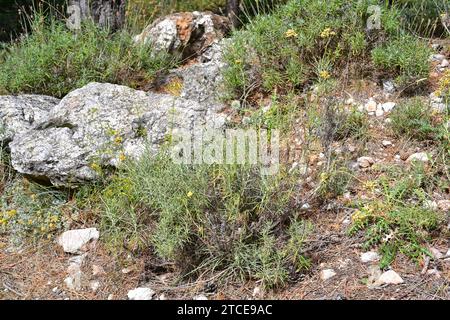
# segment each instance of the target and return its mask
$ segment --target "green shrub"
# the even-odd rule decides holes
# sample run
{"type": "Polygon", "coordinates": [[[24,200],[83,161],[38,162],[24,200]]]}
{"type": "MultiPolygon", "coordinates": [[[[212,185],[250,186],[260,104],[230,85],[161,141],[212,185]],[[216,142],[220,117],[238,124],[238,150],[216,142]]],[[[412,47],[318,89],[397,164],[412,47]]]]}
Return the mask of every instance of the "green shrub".
{"type": "Polygon", "coordinates": [[[133,45],[132,37],[125,31],[113,35],[92,25],[84,25],[82,31],[75,34],[68,30],[62,22],[58,22],[54,18],[44,19],[43,15],[36,14],[35,18],[32,22],[32,33],[25,36],[16,43],[11,44],[7,49],[8,53],[3,57],[4,61],[0,66],[0,87],[11,93],[19,93],[28,92],[38,94],[46,94],[60,97],[72,90],[93,81],[117,83],[137,87],[140,83],[150,82],[158,72],[172,65],[173,61],[165,55],[154,55],[148,46],[137,46],[133,45]]]}
{"type": "Polygon", "coordinates": [[[428,79],[430,68],[429,58],[432,53],[432,49],[428,47],[426,43],[419,39],[408,35],[402,35],[386,43],[386,44],[376,48],[372,52],[372,59],[375,65],[396,78],[397,84],[401,86],[424,83],[424,79],[428,79]]]}
{"type": "Polygon", "coordinates": [[[8,181],[3,181],[3,187],[0,194],[0,231],[8,231],[12,236],[12,240],[19,243],[29,236],[33,236],[33,239],[46,238],[50,238],[63,227],[63,208],[67,206],[67,193],[44,187],[38,184],[30,182],[17,176],[15,179],[8,179],[8,181]]]}
{"type": "Polygon", "coordinates": [[[434,124],[430,105],[420,98],[413,98],[405,101],[397,106],[391,114],[391,125],[395,134],[400,137],[413,138],[419,140],[433,140],[440,127],[434,124]]]}
{"type": "MultiPolygon", "coordinates": [[[[232,42],[225,55],[229,66],[224,72],[225,79],[231,96],[244,100],[256,90],[260,89],[270,92],[276,89],[280,92],[284,92],[294,89],[300,89],[307,84],[313,81],[325,81],[339,74],[341,69],[348,61],[349,56],[355,61],[365,56],[369,43],[365,30],[368,16],[367,7],[377,1],[350,1],[334,0],[330,1],[308,0],[291,0],[268,15],[259,15],[242,30],[235,33],[232,42]]],[[[382,20],[388,15],[389,11],[383,11],[382,20]]]]}
{"type": "Polygon", "coordinates": [[[143,157],[138,163],[129,163],[127,167],[117,175],[103,193],[105,209],[102,219],[102,226],[105,237],[115,247],[124,245],[128,248],[138,249],[151,246],[159,257],[174,262],[185,272],[199,272],[216,270],[226,270],[228,274],[235,272],[234,267],[238,269],[237,275],[247,278],[263,279],[265,286],[281,285],[287,278],[289,267],[294,266],[298,271],[307,265],[307,260],[301,253],[302,241],[308,228],[300,228],[303,223],[296,220],[291,203],[294,187],[288,176],[265,177],[260,174],[257,168],[246,166],[220,165],[205,165],[191,166],[174,164],[164,152],[155,158],[143,157]]]}
{"type": "Polygon", "coordinates": [[[428,199],[426,188],[428,184],[428,176],[423,166],[418,165],[409,170],[394,168],[386,171],[382,170],[380,178],[373,182],[372,189],[377,191],[377,198],[358,205],[359,209],[352,215],[352,226],[349,232],[353,234],[360,230],[365,230],[365,238],[364,249],[366,250],[377,246],[382,256],[380,266],[384,268],[393,262],[399,252],[419,263],[424,254],[429,254],[426,248],[426,244],[432,237],[432,232],[438,231],[444,216],[438,212],[426,208],[425,203],[428,199]]]}

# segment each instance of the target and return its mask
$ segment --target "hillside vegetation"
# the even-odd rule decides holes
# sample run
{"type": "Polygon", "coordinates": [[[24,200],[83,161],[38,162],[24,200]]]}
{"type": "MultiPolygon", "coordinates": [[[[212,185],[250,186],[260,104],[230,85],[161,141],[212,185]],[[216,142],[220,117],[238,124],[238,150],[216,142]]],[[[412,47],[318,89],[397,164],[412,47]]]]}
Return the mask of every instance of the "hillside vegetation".
{"type": "MultiPolygon", "coordinates": [[[[124,158],[120,168],[111,170],[93,166],[101,177],[100,181],[69,190],[46,186],[22,176],[11,169],[7,147],[3,148],[0,167],[0,233],[16,244],[51,241],[65,229],[94,225],[99,227],[108,254],[120,260],[129,255],[151,259],[150,268],[176,273],[180,281],[194,281],[212,277],[219,285],[256,283],[265,290],[288,288],[302,282],[305,276],[319,271],[321,262],[327,263],[323,250],[333,251],[332,244],[352,242],[352,250],[377,252],[380,257],[376,264],[382,271],[410,262],[419,274],[426,261],[434,260],[432,246],[444,245],[448,237],[450,186],[449,162],[450,150],[450,71],[433,60],[438,48],[447,59],[450,54],[450,5],[444,1],[400,1],[357,0],[290,0],[245,2],[241,26],[230,33],[224,54],[226,65],[221,72],[225,87],[221,97],[233,128],[279,130],[281,134],[281,161],[279,173],[264,177],[257,166],[220,164],[188,165],[174,164],[168,155],[172,137],[168,137],[157,156],[144,156],[138,161],[124,158]],[[373,16],[373,5],[380,7],[380,28],[368,29],[366,24],[373,16]],[[439,100],[442,110],[436,109],[433,96],[439,100]],[[396,107],[391,110],[383,107],[392,101],[396,107]],[[337,240],[330,240],[330,233],[339,235],[337,240]]],[[[0,94],[44,94],[60,98],[90,82],[107,82],[152,91],[160,79],[174,68],[191,63],[163,53],[154,53],[151,44],[135,45],[132,38],[149,22],[171,12],[201,10],[223,11],[225,1],[206,0],[176,1],[136,1],[129,2],[127,28],[113,34],[87,22],[77,34],[67,29],[63,21],[45,12],[35,12],[31,19],[31,31],[13,42],[6,44],[0,53],[0,94]]]]}

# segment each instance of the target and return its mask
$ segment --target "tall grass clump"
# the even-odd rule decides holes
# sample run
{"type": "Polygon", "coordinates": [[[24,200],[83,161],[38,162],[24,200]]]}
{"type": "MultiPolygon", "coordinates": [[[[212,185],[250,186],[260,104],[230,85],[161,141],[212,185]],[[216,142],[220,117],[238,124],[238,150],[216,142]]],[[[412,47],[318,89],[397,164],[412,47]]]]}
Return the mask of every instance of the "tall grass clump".
{"type": "Polygon", "coordinates": [[[372,59],[375,65],[390,76],[394,77],[398,86],[412,86],[416,87],[427,80],[430,72],[430,67],[429,58],[432,53],[426,42],[422,41],[415,37],[403,34],[390,41],[372,50],[372,59]]]}
{"type": "Polygon", "coordinates": [[[257,168],[249,166],[221,165],[199,165],[195,166],[174,164],[167,154],[163,152],[155,158],[143,157],[140,161],[128,164],[126,168],[117,175],[103,193],[104,209],[102,224],[105,236],[113,247],[125,247],[133,250],[150,247],[157,256],[166,261],[174,263],[187,275],[207,271],[223,271],[226,275],[262,280],[267,287],[280,285],[287,281],[290,274],[298,272],[308,266],[308,260],[302,255],[302,246],[308,230],[307,224],[296,218],[292,205],[294,186],[289,177],[283,174],[272,177],[262,176],[257,168]]]}
{"type": "Polygon", "coordinates": [[[0,88],[10,93],[27,93],[46,94],[60,97],[72,90],[94,81],[116,83],[137,87],[141,84],[152,81],[157,73],[172,65],[174,61],[166,55],[160,54],[154,54],[149,46],[137,46],[133,44],[132,36],[125,30],[112,35],[107,30],[103,30],[89,23],[85,24],[80,31],[75,33],[67,29],[63,22],[57,20],[53,17],[47,17],[37,12],[31,20],[31,29],[29,33],[7,47],[3,56],[3,62],[0,66],[0,88]]]}
{"type": "Polygon", "coordinates": [[[395,7],[402,13],[404,27],[410,31],[421,36],[428,37],[435,37],[433,36],[441,37],[447,35],[448,37],[448,26],[444,25],[443,18],[446,14],[450,14],[450,4],[448,1],[436,0],[399,0],[394,2],[395,7]]]}

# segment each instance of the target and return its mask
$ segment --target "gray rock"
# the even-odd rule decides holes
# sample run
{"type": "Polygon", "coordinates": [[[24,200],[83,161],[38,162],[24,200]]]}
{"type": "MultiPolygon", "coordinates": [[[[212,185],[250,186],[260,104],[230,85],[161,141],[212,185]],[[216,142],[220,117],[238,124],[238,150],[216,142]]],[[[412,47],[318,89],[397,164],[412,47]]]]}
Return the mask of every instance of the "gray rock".
{"type": "Polygon", "coordinates": [[[367,168],[371,166],[375,163],[375,160],[371,157],[364,156],[357,159],[357,162],[360,168],[367,168]]]}
{"type": "Polygon", "coordinates": [[[52,97],[37,95],[21,95],[19,96],[0,96],[0,143],[7,143],[13,139],[16,133],[21,133],[32,129],[41,122],[46,120],[50,111],[58,104],[59,100],[52,97]]]}
{"type": "Polygon", "coordinates": [[[196,101],[164,94],[150,93],[112,84],[91,83],[68,94],[50,113],[47,119],[33,130],[29,130],[17,135],[10,144],[12,165],[18,172],[49,181],[56,186],[72,186],[97,179],[102,168],[118,166],[124,158],[137,158],[147,151],[151,154],[155,153],[172,129],[194,130],[194,127],[207,124],[212,127],[223,127],[226,118],[216,112],[222,107],[219,105],[209,106],[196,101]]]}
{"type": "Polygon", "coordinates": [[[443,211],[445,212],[449,212],[450,210],[450,200],[439,200],[438,202],[437,200],[437,205],[438,209],[443,211]]]}
{"type": "Polygon", "coordinates": [[[363,253],[362,253],[360,258],[361,260],[361,262],[366,263],[371,262],[378,261],[380,258],[377,252],[371,251],[363,253]]]}
{"type": "MultiPolygon", "coordinates": [[[[85,229],[68,230],[58,237],[58,244],[61,245],[66,253],[77,253],[81,251],[82,247],[92,240],[97,240],[99,237],[99,231],[95,228],[89,228],[85,229]]],[[[72,263],[76,265],[80,265],[78,263],[74,262],[72,263]]]]}
{"type": "Polygon", "coordinates": [[[222,69],[227,66],[223,60],[223,51],[227,42],[224,40],[213,43],[202,55],[200,58],[200,63],[194,64],[185,68],[180,68],[172,71],[170,77],[176,76],[184,80],[180,97],[187,99],[196,101],[199,103],[207,105],[215,105],[220,104],[221,96],[222,92],[224,92],[223,87],[222,69]]]}
{"type": "Polygon", "coordinates": [[[428,154],[424,152],[418,152],[420,153],[415,153],[411,155],[407,158],[406,162],[410,163],[411,162],[417,161],[426,163],[427,162],[430,160],[428,154]]]}
{"type": "Polygon", "coordinates": [[[392,270],[388,270],[382,274],[381,275],[377,281],[380,285],[385,284],[400,284],[404,282],[402,278],[396,272],[392,270]]]}
{"type": "Polygon", "coordinates": [[[214,41],[222,39],[230,30],[231,26],[228,18],[214,14],[210,12],[185,12],[173,14],[160,18],[144,29],[141,34],[137,35],[134,39],[136,43],[150,43],[156,52],[167,52],[177,57],[190,58],[197,56],[202,50],[211,45],[214,41]]]}
{"type": "Polygon", "coordinates": [[[384,92],[389,93],[394,93],[396,89],[395,86],[394,81],[390,80],[387,80],[383,81],[383,88],[384,92]]]}
{"type": "Polygon", "coordinates": [[[336,272],[332,269],[325,269],[320,272],[320,277],[322,280],[323,281],[329,280],[330,279],[336,275],[336,272]]]}
{"type": "Polygon", "coordinates": [[[155,291],[149,288],[140,287],[129,291],[127,295],[129,300],[152,300],[153,296],[155,295],[155,291]]]}
{"type": "Polygon", "coordinates": [[[385,102],[387,103],[383,103],[381,106],[384,112],[390,112],[395,108],[396,104],[395,102],[385,102]]]}

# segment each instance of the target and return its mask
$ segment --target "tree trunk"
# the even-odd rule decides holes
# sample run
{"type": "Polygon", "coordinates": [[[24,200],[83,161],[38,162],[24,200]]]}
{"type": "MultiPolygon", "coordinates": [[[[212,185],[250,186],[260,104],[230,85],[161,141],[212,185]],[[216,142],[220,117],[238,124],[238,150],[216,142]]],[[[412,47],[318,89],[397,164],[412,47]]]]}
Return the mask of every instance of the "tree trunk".
{"type": "Polygon", "coordinates": [[[79,8],[80,16],[81,21],[92,19],[94,23],[98,25],[103,28],[109,28],[113,31],[120,29],[124,25],[125,21],[125,16],[126,0],[69,0],[69,6],[75,6],[79,8]]]}
{"type": "Polygon", "coordinates": [[[239,19],[240,9],[240,0],[227,0],[227,7],[226,9],[228,18],[229,18],[233,27],[238,27],[240,23],[239,19]]]}

